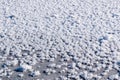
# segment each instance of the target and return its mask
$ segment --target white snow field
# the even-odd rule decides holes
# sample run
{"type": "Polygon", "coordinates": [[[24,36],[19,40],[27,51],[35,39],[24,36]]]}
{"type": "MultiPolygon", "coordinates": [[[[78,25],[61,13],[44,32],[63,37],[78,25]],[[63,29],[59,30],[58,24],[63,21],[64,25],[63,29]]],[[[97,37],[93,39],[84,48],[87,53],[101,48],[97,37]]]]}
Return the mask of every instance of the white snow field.
{"type": "Polygon", "coordinates": [[[0,0],[0,80],[120,80],[120,0],[0,0]]]}

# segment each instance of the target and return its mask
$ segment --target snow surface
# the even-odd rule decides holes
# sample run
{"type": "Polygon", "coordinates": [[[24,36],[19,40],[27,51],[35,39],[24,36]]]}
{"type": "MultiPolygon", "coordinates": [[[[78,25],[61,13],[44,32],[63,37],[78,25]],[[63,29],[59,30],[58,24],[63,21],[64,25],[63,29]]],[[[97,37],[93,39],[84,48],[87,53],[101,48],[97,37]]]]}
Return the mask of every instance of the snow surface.
{"type": "Polygon", "coordinates": [[[0,0],[0,80],[120,80],[120,22],[120,0],[0,0]],[[20,67],[26,71],[19,72],[15,71],[20,67]]]}

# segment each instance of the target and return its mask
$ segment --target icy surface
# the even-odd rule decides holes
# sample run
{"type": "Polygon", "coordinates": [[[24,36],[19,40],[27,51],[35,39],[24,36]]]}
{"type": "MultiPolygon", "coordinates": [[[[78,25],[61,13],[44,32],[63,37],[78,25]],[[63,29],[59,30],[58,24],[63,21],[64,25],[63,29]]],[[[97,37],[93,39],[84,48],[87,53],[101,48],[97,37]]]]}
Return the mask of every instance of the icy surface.
{"type": "Polygon", "coordinates": [[[120,0],[0,0],[0,80],[120,80],[120,0]]]}

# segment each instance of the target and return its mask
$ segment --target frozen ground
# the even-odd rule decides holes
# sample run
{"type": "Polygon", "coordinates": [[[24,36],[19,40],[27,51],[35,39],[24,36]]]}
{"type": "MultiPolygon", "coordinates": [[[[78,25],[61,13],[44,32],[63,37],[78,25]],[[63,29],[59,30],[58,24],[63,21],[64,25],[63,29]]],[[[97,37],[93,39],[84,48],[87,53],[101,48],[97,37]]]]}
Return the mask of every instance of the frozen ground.
{"type": "Polygon", "coordinates": [[[120,0],[0,0],[0,80],[120,80],[120,0]]]}

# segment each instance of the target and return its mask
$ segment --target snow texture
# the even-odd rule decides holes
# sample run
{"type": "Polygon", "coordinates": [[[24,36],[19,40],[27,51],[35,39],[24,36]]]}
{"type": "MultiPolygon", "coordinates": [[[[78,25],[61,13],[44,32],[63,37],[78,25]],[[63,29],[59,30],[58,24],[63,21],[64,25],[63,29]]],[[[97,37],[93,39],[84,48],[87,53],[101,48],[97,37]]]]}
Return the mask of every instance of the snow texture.
{"type": "Polygon", "coordinates": [[[120,80],[120,0],[0,0],[0,80],[120,80]]]}

